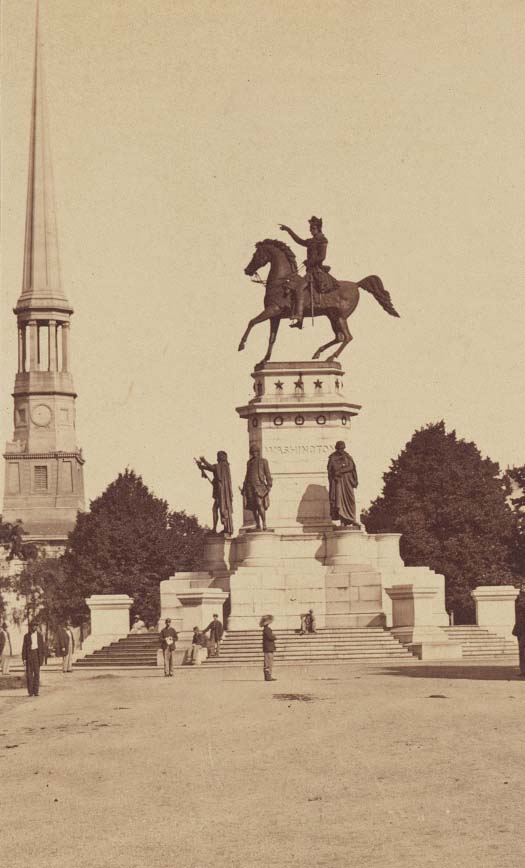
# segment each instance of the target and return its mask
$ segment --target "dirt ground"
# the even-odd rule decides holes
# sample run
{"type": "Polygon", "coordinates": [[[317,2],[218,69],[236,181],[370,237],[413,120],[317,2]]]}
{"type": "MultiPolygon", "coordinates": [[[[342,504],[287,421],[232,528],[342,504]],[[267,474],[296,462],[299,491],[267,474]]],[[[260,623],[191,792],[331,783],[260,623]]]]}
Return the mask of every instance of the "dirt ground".
{"type": "Polygon", "coordinates": [[[358,868],[401,868],[452,865],[458,868],[521,868],[525,861],[523,814],[525,802],[525,682],[508,663],[430,665],[414,662],[378,665],[275,666],[276,682],[264,683],[261,671],[251,668],[205,670],[180,669],[170,680],[157,673],[76,671],[72,674],[45,673],[40,697],[30,699],[23,690],[0,694],[1,863],[7,868],[51,866],[55,868],[202,868],[246,868],[316,866],[354,866],[358,868]]]}

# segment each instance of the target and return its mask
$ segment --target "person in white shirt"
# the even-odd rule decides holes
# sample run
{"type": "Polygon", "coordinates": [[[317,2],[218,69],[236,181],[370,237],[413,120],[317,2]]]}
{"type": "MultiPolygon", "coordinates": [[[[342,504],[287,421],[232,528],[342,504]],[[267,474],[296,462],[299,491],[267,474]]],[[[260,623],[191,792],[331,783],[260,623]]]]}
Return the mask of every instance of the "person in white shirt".
{"type": "Polygon", "coordinates": [[[10,658],[12,655],[12,649],[10,637],[8,630],[8,623],[3,622],[0,631],[0,668],[1,674],[5,675],[9,674],[10,658]]]}
{"type": "Polygon", "coordinates": [[[57,633],[57,656],[62,656],[63,664],[62,668],[64,673],[73,672],[73,656],[75,648],[75,641],[70,619],[68,619],[65,627],[59,627],[57,633]]]}

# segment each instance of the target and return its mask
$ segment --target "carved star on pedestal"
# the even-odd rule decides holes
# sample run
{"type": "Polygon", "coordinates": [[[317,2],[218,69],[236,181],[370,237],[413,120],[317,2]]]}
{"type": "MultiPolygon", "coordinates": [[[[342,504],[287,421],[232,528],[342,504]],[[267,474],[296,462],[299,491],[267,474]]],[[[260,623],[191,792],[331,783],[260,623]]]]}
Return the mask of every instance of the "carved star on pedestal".
{"type": "Polygon", "coordinates": [[[303,390],[304,388],[304,384],[301,378],[298,379],[298,380],[294,382],[294,385],[296,389],[300,389],[303,390]]]}
{"type": "Polygon", "coordinates": [[[280,380],[276,382],[274,384],[277,390],[282,390],[284,384],[280,380]]]}
{"type": "Polygon", "coordinates": [[[318,389],[322,388],[322,380],[321,382],[318,378],[314,383],[315,388],[318,389]]]}

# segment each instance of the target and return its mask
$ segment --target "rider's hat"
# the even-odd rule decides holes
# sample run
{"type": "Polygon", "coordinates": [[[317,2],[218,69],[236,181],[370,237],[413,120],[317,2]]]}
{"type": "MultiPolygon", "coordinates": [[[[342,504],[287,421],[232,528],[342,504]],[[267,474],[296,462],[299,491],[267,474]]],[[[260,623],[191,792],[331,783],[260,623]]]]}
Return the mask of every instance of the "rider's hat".
{"type": "Polygon", "coordinates": [[[308,221],[310,225],[314,224],[315,225],[320,229],[322,229],[322,222],[323,224],[322,218],[314,216],[312,216],[308,221]]]}

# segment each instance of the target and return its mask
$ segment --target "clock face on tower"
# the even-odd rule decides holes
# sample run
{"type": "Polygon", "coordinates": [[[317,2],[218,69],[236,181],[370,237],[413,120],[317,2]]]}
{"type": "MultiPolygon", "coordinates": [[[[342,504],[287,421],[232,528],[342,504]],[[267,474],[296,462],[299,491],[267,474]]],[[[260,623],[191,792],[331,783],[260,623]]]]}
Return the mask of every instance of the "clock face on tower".
{"type": "Polygon", "coordinates": [[[31,412],[31,418],[34,424],[40,427],[44,427],[49,425],[52,416],[52,412],[49,406],[45,404],[39,404],[34,407],[31,412]]]}

